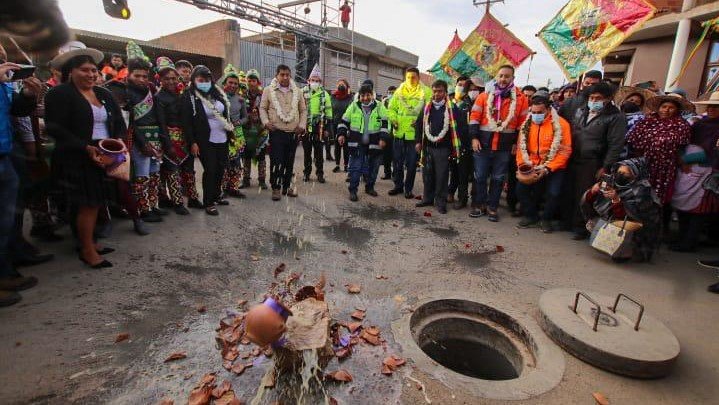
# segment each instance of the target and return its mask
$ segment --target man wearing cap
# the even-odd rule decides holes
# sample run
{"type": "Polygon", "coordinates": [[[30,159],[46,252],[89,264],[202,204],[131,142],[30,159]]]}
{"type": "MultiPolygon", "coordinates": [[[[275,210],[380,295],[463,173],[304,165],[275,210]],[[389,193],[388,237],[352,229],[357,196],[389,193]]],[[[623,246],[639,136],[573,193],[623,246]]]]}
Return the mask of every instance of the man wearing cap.
{"type": "Polygon", "coordinates": [[[431,99],[432,91],[426,86],[420,82],[419,71],[416,67],[406,69],[405,80],[397,89],[389,102],[388,115],[393,128],[394,143],[393,148],[393,160],[394,188],[389,191],[389,195],[397,195],[403,193],[406,199],[414,198],[413,190],[416,172],[418,156],[415,145],[415,123],[422,109],[431,99]]]}
{"type": "Polygon", "coordinates": [[[246,74],[248,87],[246,94],[246,102],[248,113],[248,118],[243,129],[246,144],[243,156],[243,176],[241,188],[249,187],[251,183],[251,170],[253,162],[257,165],[259,187],[264,190],[268,188],[266,181],[266,148],[268,144],[268,135],[262,124],[259,111],[261,98],[263,89],[260,85],[260,79],[258,71],[254,69],[249,69],[246,74]]]}
{"type": "Polygon", "coordinates": [[[281,64],[277,66],[275,79],[263,90],[260,107],[260,117],[263,124],[270,133],[269,143],[271,148],[270,157],[271,171],[272,201],[281,201],[281,194],[290,197],[297,197],[298,195],[292,184],[293,178],[293,168],[298,135],[305,134],[307,125],[307,107],[301,90],[291,78],[291,71],[289,67],[281,64]]]}
{"type": "Polygon", "coordinates": [[[188,215],[189,212],[183,203],[182,192],[180,180],[180,171],[182,167],[186,166],[189,155],[189,147],[182,131],[182,123],[180,117],[180,96],[178,91],[179,75],[171,59],[164,57],[159,57],[156,61],[161,87],[160,91],[156,94],[158,118],[162,131],[167,134],[170,142],[172,153],[165,155],[161,165],[161,182],[160,205],[174,208],[177,215],[188,215]]]}
{"type": "Polygon", "coordinates": [[[245,144],[245,140],[243,132],[243,127],[247,122],[248,118],[246,100],[240,90],[241,82],[244,78],[244,73],[238,72],[232,64],[228,64],[224,70],[224,74],[220,81],[224,91],[228,98],[230,109],[229,117],[231,122],[235,127],[235,136],[229,145],[229,161],[223,179],[223,191],[232,197],[245,198],[245,195],[240,191],[242,171],[242,156],[244,152],[245,144]]]}
{"type": "Polygon", "coordinates": [[[310,180],[310,176],[312,169],[312,155],[314,151],[314,160],[317,179],[318,183],[325,183],[323,167],[324,163],[323,153],[324,145],[329,139],[333,115],[331,98],[329,94],[322,86],[322,79],[318,64],[315,65],[308,79],[308,86],[303,89],[304,94],[308,110],[308,119],[307,132],[302,138],[302,143],[304,151],[304,175],[303,179],[306,183],[310,180]]]}

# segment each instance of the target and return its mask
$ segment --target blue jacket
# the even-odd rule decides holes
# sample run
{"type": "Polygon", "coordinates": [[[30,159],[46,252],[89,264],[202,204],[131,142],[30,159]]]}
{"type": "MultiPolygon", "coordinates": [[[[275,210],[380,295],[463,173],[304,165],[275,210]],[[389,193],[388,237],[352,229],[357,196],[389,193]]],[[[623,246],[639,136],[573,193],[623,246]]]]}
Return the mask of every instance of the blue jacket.
{"type": "Polygon", "coordinates": [[[28,116],[36,107],[35,99],[31,97],[27,97],[14,91],[14,89],[11,83],[0,83],[0,157],[10,153],[12,149],[14,131],[11,120],[11,116],[28,116]]]}

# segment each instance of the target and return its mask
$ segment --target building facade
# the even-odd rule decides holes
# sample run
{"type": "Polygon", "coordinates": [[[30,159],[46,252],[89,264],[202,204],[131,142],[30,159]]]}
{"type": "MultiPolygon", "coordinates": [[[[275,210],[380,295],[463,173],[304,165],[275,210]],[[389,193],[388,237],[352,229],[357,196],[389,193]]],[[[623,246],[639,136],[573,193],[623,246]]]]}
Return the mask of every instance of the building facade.
{"type": "MultiPolygon", "coordinates": [[[[653,2],[658,10],[657,15],[642,28],[629,37],[618,47],[603,59],[605,76],[624,85],[631,85],[648,81],[656,81],[660,88],[669,89],[676,75],[674,66],[681,66],[701,35],[703,22],[719,16],[719,1],[697,0],[657,0],[653,2]],[[688,28],[688,37],[685,41],[682,36],[682,25],[688,28]],[[681,54],[682,47],[685,55],[680,58],[681,54]],[[680,52],[677,52],[677,41],[679,46],[680,52]]],[[[676,86],[684,89],[692,100],[719,89],[719,35],[713,33],[701,45],[676,86]]]]}

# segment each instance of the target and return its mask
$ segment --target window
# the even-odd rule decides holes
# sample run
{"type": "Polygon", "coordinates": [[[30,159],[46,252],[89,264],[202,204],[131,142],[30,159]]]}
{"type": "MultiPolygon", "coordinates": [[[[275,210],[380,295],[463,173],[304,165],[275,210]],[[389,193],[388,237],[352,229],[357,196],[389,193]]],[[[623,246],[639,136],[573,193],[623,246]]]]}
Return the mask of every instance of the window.
{"type": "Polygon", "coordinates": [[[704,79],[702,83],[702,94],[710,93],[719,90],[719,38],[713,38],[710,43],[707,60],[705,68],[704,79]]]}

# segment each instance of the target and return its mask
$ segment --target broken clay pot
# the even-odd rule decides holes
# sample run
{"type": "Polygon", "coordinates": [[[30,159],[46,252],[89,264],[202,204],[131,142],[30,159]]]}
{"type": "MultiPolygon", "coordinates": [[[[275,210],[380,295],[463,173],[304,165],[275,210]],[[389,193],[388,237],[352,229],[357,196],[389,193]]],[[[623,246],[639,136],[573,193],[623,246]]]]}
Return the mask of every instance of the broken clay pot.
{"type": "Polygon", "coordinates": [[[263,303],[255,306],[249,310],[245,318],[245,325],[246,335],[249,340],[262,348],[279,340],[286,330],[285,322],[292,312],[280,302],[272,298],[266,298],[263,303]]]}

